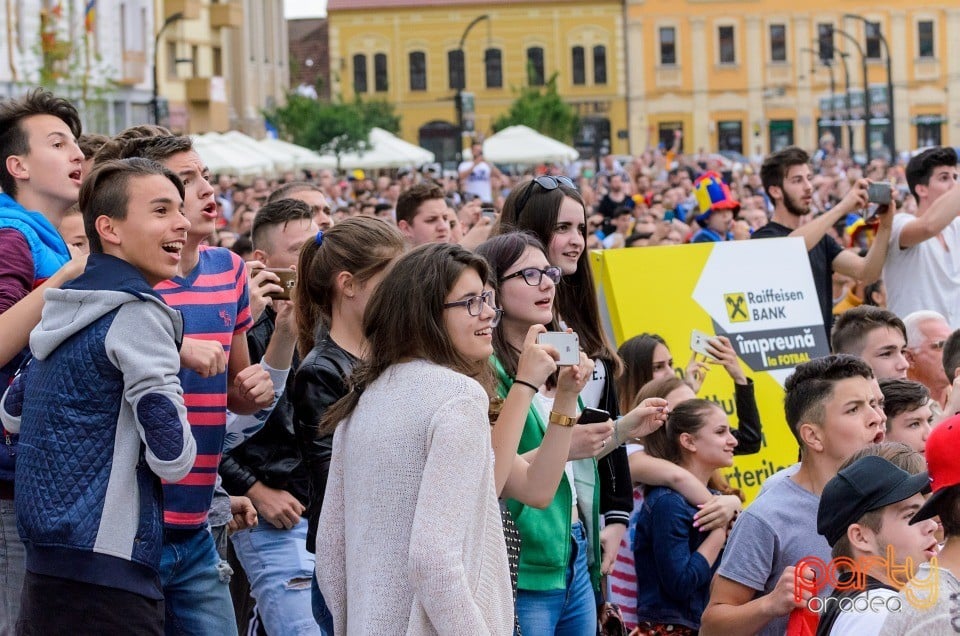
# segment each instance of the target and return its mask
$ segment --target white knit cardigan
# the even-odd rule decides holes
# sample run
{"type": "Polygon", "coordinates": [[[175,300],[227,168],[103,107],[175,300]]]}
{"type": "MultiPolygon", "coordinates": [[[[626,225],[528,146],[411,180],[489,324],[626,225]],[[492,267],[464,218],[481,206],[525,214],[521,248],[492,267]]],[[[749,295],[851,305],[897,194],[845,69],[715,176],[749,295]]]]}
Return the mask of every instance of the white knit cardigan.
{"type": "Polygon", "coordinates": [[[502,524],[495,490],[487,395],[476,381],[445,367],[419,360],[392,366],[365,390],[355,410],[337,429],[316,544],[316,569],[320,589],[332,614],[336,635],[457,634],[513,634],[513,604],[502,524]]]}

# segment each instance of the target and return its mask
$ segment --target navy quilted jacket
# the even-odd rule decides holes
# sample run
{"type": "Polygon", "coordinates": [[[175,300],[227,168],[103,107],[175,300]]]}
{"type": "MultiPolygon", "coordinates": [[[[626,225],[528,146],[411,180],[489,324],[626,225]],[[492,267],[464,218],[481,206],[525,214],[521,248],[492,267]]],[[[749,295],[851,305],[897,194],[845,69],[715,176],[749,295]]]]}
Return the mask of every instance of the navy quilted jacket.
{"type": "Polygon", "coordinates": [[[7,430],[20,433],[16,471],[15,501],[19,531],[27,550],[26,568],[31,572],[123,589],[154,599],[162,599],[158,571],[163,537],[161,479],[177,482],[190,472],[196,453],[177,376],[182,325],[180,314],[166,305],[132,265],[109,255],[90,255],[85,273],[62,289],[47,291],[41,322],[30,336],[33,359],[4,395],[0,415],[7,430]]]}

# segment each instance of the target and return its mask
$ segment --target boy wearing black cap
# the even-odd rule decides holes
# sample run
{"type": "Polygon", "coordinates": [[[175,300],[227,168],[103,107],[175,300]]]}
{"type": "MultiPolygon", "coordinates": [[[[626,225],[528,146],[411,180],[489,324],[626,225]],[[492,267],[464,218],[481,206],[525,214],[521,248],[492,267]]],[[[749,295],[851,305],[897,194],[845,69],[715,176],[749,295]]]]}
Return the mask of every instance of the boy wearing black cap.
{"type": "Polygon", "coordinates": [[[882,457],[867,455],[852,462],[827,483],[821,495],[817,521],[817,531],[826,538],[832,549],[832,561],[809,585],[813,595],[836,581],[836,587],[829,597],[820,603],[807,604],[808,609],[822,612],[816,636],[876,634],[888,615],[901,609],[905,603],[897,597],[897,592],[913,574],[916,564],[924,563],[937,555],[936,524],[930,520],[911,525],[910,520],[924,504],[922,493],[928,486],[928,473],[911,474],[882,457]]]}
{"type": "Polygon", "coordinates": [[[934,636],[960,634],[960,458],[956,455],[960,444],[960,416],[956,415],[941,422],[928,437],[925,450],[932,494],[911,521],[914,525],[939,515],[946,541],[937,556],[937,563],[922,564],[916,575],[899,594],[904,600],[901,611],[889,616],[880,632],[880,636],[934,636]]]}

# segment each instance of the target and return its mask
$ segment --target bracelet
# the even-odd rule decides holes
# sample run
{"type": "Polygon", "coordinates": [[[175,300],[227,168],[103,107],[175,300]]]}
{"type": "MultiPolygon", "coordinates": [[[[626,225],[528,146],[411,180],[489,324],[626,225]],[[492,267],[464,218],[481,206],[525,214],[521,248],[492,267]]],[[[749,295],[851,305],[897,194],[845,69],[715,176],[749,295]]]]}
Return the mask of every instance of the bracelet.
{"type": "Polygon", "coordinates": [[[555,411],[551,411],[549,417],[548,424],[554,424],[565,427],[572,427],[577,422],[577,418],[575,417],[562,414],[555,411]]]}
{"type": "Polygon", "coordinates": [[[526,381],[519,379],[514,379],[513,383],[514,385],[519,384],[527,387],[533,390],[535,394],[539,392],[539,388],[532,384],[526,381]]]}

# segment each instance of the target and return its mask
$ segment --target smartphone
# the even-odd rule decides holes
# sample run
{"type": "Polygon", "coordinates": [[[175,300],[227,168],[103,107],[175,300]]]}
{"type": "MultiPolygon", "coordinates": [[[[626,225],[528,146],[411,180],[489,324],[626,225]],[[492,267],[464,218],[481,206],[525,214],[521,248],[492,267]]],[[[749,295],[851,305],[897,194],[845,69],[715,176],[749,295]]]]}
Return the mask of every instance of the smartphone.
{"type": "Polygon", "coordinates": [[[716,359],[707,350],[708,342],[713,336],[701,331],[694,329],[691,334],[690,348],[694,352],[705,356],[712,359],[716,359]]]}
{"type": "Polygon", "coordinates": [[[283,292],[279,293],[275,292],[267,294],[267,297],[277,300],[290,300],[296,284],[296,271],[288,268],[258,268],[251,271],[251,277],[255,277],[260,272],[265,270],[276,274],[280,280],[279,285],[283,288],[283,292]]]}
{"type": "Polygon", "coordinates": [[[569,366],[579,364],[579,339],[577,333],[559,332],[546,332],[538,335],[538,344],[546,344],[551,345],[558,350],[560,357],[557,363],[560,366],[569,366]]]}
{"type": "Polygon", "coordinates": [[[579,424],[593,424],[607,422],[610,418],[610,414],[604,410],[587,407],[583,409],[577,422],[579,424]]]}
{"type": "Polygon", "coordinates": [[[891,188],[888,182],[871,182],[868,186],[868,199],[870,203],[875,203],[881,205],[889,205],[891,202],[891,188]]]}
{"type": "Polygon", "coordinates": [[[496,220],[497,216],[495,209],[491,207],[484,207],[481,211],[481,216],[488,219],[492,222],[496,220]]]}

